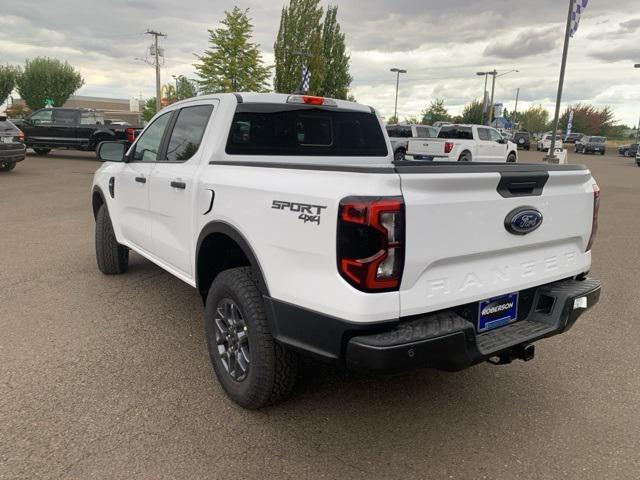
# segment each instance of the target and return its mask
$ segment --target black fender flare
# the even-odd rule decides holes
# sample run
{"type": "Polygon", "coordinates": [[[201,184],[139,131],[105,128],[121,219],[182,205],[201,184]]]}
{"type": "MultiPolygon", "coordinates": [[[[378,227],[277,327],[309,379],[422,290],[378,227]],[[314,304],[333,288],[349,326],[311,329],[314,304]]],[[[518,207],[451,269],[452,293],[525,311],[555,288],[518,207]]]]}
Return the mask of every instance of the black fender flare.
{"type": "Polygon", "coordinates": [[[205,238],[212,234],[224,234],[234,241],[241,249],[249,261],[253,269],[261,291],[264,295],[268,296],[269,292],[262,268],[254,251],[245,237],[233,226],[227,222],[216,220],[208,223],[203,227],[199,234],[196,249],[195,263],[196,275],[196,288],[200,290],[199,286],[200,282],[198,267],[198,261],[202,244],[205,238]]]}
{"type": "Polygon", "coordinates": [[[96,193],[101,197],[102,201],[102,205],[105,205],[108,210],[108,208],[106,198],[101,188],[97,185],[95,185],[92,190],[91,198],[92,212],[93,210],[94,220],[95,220],[97,216],[97,211],[95,207],[94,200],[96,193]]]}

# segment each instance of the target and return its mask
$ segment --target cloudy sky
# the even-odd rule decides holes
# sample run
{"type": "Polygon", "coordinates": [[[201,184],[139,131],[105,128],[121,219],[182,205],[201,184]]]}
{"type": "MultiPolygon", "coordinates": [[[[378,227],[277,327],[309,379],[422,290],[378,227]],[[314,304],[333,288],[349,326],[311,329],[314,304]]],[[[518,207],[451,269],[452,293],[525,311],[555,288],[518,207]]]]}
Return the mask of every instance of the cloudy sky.
{"type": "MultiPolygon", "coordinates": [[[[407,69],[408,73],[401,78],[399,116],[417,115],[433,98],[442,97],[451,113],[459,113],[465,103],[482,96],[483,79],[475,75],[476,71],[496,68],[501,73],[515,68],[520,71],[497,79],[496,100],[513,110],[516,91],[520,87],[520,110],[538,102],[551,110],[555,102],[563,33],[568,3],[560,0],[537,0],[533,2],[506,0],[333,0],[339,7],[339,17],[351,56],[352,90],[358,101],[376,106],[385,117],[393,113],[395,78],[388,68],[396,66],[407,69]]],[[[49,56],[67,60],[82,72],[86,84],[77,94],[122,98],[154,95],[154,70],[143,62],[151,40],[144,32],[148,28],[160,30],[168,35],[163,41],[166,57],[162,72],[164,82],[170,81],[172,73],[194,77],[193,54],[202,52],[207,46],[207,29],[216,25],[226,9],[232,9],[233,3],[220,0],[85,0],[4,1],[0,18],[0,63],[21,64],[26,57],[49,56]]],[[[640,112],[640,69],[634,70],[633,63],[640,63],[640,11],[637,0],[590,0],[579,30],[570,47],[564,102],[588,101],[598,105],[611,105],[620,121],[635,126],[640,112]]],[[[247,0],[236,3],[243,8],[249,7],[255,28],[255,41],[261,44],[266,62],[273,63],[273,45],[284,0],[247,0]]]]}

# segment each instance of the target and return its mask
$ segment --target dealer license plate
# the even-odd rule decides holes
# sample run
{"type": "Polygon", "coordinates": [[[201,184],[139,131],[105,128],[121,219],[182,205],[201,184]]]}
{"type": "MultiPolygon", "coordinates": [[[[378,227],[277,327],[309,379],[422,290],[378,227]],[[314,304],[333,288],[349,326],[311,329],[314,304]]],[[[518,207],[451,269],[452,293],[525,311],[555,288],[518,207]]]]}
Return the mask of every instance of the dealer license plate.
{"type": "Polygon", "coordinates": [[[509,294],[484,300],[479,302],[477,329],[478,333],[487,331],[509,324],[517,320],[518,304],[518,292],[509,294]]]}

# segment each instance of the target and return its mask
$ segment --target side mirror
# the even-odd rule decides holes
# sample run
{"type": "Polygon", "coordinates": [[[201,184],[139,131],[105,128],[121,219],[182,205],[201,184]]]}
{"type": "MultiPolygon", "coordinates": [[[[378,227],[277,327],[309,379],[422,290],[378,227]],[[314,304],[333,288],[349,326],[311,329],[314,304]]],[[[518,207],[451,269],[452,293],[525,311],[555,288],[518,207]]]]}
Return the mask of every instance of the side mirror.
{"type": "Polygon", "coordinates": [[[125,156],[126,148],[125,144],[120,142],[114,141],[104,141],[99,144],[97,150],[97,155],[100,160],[105,161],[117,162],[121,162],[125,161],[125,156]]]}

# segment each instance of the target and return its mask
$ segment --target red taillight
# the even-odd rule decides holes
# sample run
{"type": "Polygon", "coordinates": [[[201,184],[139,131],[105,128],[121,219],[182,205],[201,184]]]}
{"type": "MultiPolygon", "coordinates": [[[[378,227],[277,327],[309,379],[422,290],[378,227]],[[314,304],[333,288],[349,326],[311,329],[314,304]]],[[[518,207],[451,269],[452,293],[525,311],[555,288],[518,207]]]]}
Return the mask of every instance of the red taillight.
{"type": "Polygon", "coordinates": [[[453,150],[454,143],[452,142],[445,142],[444,147],[444,153],[448,154],[449,153],[453,150]]]}
{"type": "Polygon", "coordinates": [[[135,140],[135,129],[133,128],[127,128],[126,131],[126,137],[128,142],[133,143],[135,140]]]}
{"type": "Polygon", "coordinates": [[[600,201],[600,190],[597,184],[593,184],[593,193],[594,195],[593,206],[592,229],[590,238],[587,247],[586,251],[590,251],[594,243],[598,228],[598,220],[600,201]]]}
{"type": "Polygon", "coordinates": [[[358,289],[367,292],[374,292],[398,290],[400,284],[404,262],[404,203],[402,197],[349,197],[341,200],[338,221],[337,261],[339,271],[343,278],[358,289]]]}

